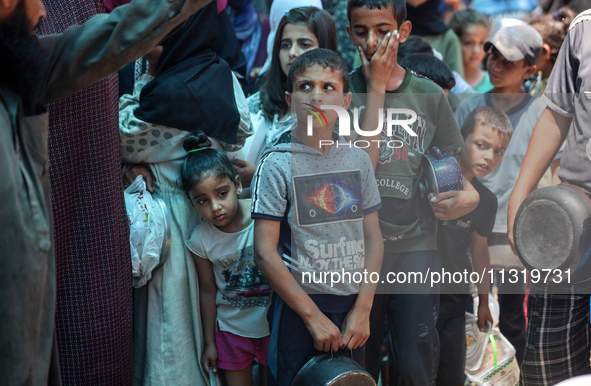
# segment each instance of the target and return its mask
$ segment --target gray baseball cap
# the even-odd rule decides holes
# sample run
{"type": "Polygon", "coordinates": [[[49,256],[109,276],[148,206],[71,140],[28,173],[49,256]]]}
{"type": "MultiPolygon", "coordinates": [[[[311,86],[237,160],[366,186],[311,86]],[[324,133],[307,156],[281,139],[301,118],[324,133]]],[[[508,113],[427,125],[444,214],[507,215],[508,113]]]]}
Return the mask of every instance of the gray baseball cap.
{"type": "Polygon", "coordinates": [[[491,39],[484,44],[484,49],[488,52],[493,45],[503,56],[506,60],[513,61],[517,61],[525,58],[530,65],[536,64],[541,54],[543,42],[541,35],[532,27],[526,24],[503,28],[496,32],[491,39]]]}

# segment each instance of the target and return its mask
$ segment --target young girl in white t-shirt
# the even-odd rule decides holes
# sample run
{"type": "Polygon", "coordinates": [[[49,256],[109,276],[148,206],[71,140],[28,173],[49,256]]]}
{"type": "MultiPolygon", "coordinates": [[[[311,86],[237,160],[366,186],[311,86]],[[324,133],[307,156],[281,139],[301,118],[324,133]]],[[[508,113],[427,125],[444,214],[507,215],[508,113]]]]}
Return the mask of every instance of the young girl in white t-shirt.
{"type": "MultiPolygon", "coordinates": [[[[205,371],[222,369],[228,385],[252,385],[252,364],[255,357],[264,368],[267,364],[269,330],[266,315],[270,297],[270,287],[254,263],[253,234],[254,224],[250,215],[250,200],[237,199],[242,190],[241,182],[227,156],[223,153],[210,147],[211,143],[205,134],[199,132],[186,138],[184,148],[189,153],[181,169],[181,182],[192,203],[204,220],[192,232],[186,243],[196,262],[199,282],[200,306],[205,345],[201,361],[205,371]]],[[[260,370],[262,385],[266,384],[266,368],[260,370]]]]}

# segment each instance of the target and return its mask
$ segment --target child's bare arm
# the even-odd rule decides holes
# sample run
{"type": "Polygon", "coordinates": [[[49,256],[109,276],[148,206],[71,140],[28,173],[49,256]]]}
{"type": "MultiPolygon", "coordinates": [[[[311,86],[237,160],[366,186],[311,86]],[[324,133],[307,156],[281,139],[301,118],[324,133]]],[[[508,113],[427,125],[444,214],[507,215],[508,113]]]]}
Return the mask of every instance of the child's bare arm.
{"type": "Polygon", "coordinates": [[[485,331],[485,321],[488,320],[492,326],[493,320],[488,305],[488,297],[490,282],[488,272],[490,268],[490,256],[486,236],[482,236],[476,232],[472,232],[472,236],[471,247],[470,247],[474,271],[482,275],[482,281],[477,284],[479,300],[479,305],[477,313],[478,319],[478,323],[480,331],[485,331]]]}
{"type": "Polygon", "coordinates": [[[306,327],[314,340],[315,349],[319,351],[337,351],[342,345],[342,336],[337,326],[324,315],[312,300],[295,280],[283,262],[277,251],[277,246],[279,242],[280,222],[266,219],[255,219],[254,236],[255,262],[261,272],[267,279],[273,289],[281,299],[301,317],[306,327]]]}
{"type": "Polygon", "coordinates": [[[464,190],[460,191],[450,191],[438,194],[431,202],[433,211],[437,219],[442,220],[452,220],[463,216],[473,211],[478,205],[480,198],[479,194],[468,180],[464,178],[464,190]]]}
{"type": "Polygon", "coordinates": [[[544,173],[548,168],[566,137],[573,118],[563,116],[555,112],[547,107],[543,112],[535,126],[515,187],[509,201],[508,208],[507,227],[508,238],[514,252],[513,225],[518,208],[529,193],[533,191],[544,173]]]}
{"type": "MultiPolygon", "coordinates": [[[[369,317],[377,284],[363,281],[360,285],[360,289],[359,294],[352,308],[345,319],[342,326],[343,345],[347,350],[351,350],[361,346],[366,342],[370,334],[369,323],[369,317]]],[[[384,246],[383,245],[383,239],[378,220],[378,211],[364,216],[363,225],[365,240],[365,267],[368,278],[372,272],[380,273],[383,257],[384,246]]]]}
{"type": "Polygon", "coordinates": [[[215,336],[217,312],[216,300],[217,290],[212,264],[210,261],[197,256],[191,253],[196,263],[199,282],[200,311],[203,329],[205,346],[204,352],[202,356],[201,363],[207,373],[211,365],[214,371],[217,371],[216,361],[217,359],[217,351],[215,341],[215,336]]]}

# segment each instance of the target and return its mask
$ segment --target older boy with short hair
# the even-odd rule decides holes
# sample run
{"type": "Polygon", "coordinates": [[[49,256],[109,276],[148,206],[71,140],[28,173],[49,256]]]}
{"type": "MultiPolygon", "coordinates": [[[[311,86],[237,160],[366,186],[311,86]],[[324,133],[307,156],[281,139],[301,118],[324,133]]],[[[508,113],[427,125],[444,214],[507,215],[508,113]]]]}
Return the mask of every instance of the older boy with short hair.
{"type": "Polygon", "coordinates": [[[252,184],[252,216],[255,220],[254,242],[256,263],[275,291],[269,314],[271,335],[269,350],[269,385],[290,385],[298,370],[310,359],[321,351],[354,350],[354,358],[363,363],[363,351],[355,353],[369,337],[369,316],[376,285],[366,282],[357,285],[348,278],[330,285],[323,274],[340,273],[349,275],[359,272],[379,272],[383,253],[383,244],[377,214],[381,204],[371,163],[366,153],[350,147],[332,132],[338,115],[333,109],[321,110],[323,105],[337,105],[347,109],[351,97],[346,64],[336,53],[325,49],[315,49],[300,55],[290,67],[287,82],[286,100],[297,117],[294,129],[284,135],[261,159],[252,184]],[[312,134],[308,134],[308,126],[312,126],[312,134]]]}
{"type": "MultiPolygon", "coordinates": [[[[351,90],[356,93],[367,93],[366,111],[371,112],[383,107],[400,107],[412,110],[417,118],[409,127],[416,135],[410,135],[397,124],[390,133],[383,129],[376,137],[363,138],[380,143],[395,143],[403,145],[397,149],[374,146],[366,149],[374,165],[383,205],[379,213],[381,228],[385,238],[385,253],[382,268],[382,277],[391,272],[415,272],[440,271],[441,267],[436,242],[436,215],[442,219],[456,218],[473,210],[478,202],[477,194],[474,190],[463,192],[451,192],[438,196],[432,206],[420,193],[419,180],[423,174],[422,163],[423,154],[432,146],[438,146],[442,152],[456,151],[463,143],[450,106],[441,88],[432,82],[399,65],[396,60],[398,44],[404,42],[411,32],[411,24],[406,19],[406,5],[404,0],[350,0],[348,4],[349,25],[347,29],[353,43],[360,51],[363,66],[351,73],[351,90]],[[458,197],[471,198],[464,201],[458,197]]],[[[375,295],[371,318],[372,333],[366,348],[366,369],[378,380],[381,332],[386,312],[393,341],[393,363],[391,376],[397,384],[429,385],[435,382],[439,349],[439,340],[435,326],[439,305],[439,294],[436,288],[428,294],[415,294],[414,288],[408,289],[381,289],[389,294],[375,295]]],[[[365,113],[362,122],[364,128],[376,129],[378,123],[375,114],[365,113]]]]}

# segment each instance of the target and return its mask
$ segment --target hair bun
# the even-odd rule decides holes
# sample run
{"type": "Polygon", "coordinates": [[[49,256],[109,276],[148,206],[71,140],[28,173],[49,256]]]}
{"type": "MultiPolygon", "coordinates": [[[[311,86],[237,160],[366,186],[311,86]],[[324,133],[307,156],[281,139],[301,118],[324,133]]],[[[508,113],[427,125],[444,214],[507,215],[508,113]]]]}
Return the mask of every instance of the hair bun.
{"type": "Polygon", "coordinates": [[[194,132],[187,136],[183,143],[183,147],[185,151],[189,152],[189,151],[201,148],[207,147],[211,147],[212,143],[211,142],[205,133],[201,131],[194,132]]]}

